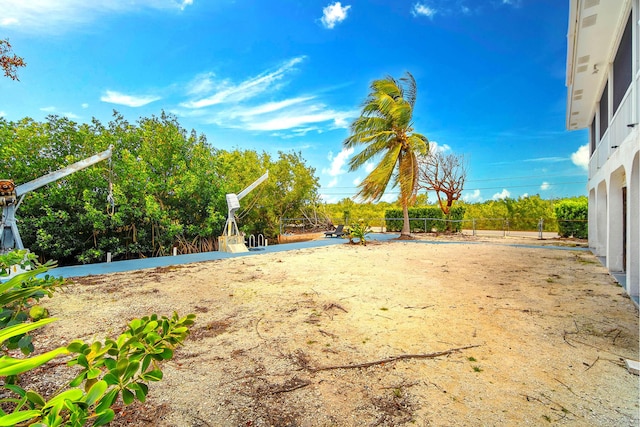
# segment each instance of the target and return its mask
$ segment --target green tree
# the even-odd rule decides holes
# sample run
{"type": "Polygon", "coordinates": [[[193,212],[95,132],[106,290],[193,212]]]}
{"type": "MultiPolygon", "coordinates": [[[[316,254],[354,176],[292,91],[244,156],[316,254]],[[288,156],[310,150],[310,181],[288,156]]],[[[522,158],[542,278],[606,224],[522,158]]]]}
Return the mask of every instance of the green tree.
{"type": "Polygon", "coordinates": [[[354,120],[350,127],[351,135],[343,142],[344,148],[355,148],[363,144],[364,149],[350,159],[350,171],[354,171],[376,158],[381,157],[380,161],[370,174],[361,182],[358,196],[366,200],[379,200],[391,182],[392,187],[400,186],[400,200],[403,210],[403,227],[400,235],[410,236],[408,208],[414,203],[417,192],[418,172],[418,155],[427,155],[429,146],[427,138],[422,134],[413,132],[412,118],[416,99],[417,87],[414,77],[408,72],[399,81],[390,76],[384,79],[374,81],[370,87],[370,92],[364,104],[360,117],[354,120]]]}

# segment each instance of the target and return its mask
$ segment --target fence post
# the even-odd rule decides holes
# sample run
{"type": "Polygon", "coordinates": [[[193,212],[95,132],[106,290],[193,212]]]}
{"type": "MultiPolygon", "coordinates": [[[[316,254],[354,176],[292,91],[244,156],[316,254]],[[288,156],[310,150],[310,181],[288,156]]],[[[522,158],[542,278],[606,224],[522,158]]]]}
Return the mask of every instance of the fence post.
{"type": "Polygon", "coordinates": [[[539,236],[539,240],[543,240],[543,235],[544,219],[542,218],[541,217],[538,224],[539,236]]]}
{"type": "Polygon", "coordinates": [[[474,217],[472,220],[472,235],[475,236],[476,236],[476,220],[474,217]]]}
{"type": "Polygon", "coordinates": [[[507,235],[508,223],[508,219],[505,219],[503,223],[503,237],[506,237],[507,235]]]}

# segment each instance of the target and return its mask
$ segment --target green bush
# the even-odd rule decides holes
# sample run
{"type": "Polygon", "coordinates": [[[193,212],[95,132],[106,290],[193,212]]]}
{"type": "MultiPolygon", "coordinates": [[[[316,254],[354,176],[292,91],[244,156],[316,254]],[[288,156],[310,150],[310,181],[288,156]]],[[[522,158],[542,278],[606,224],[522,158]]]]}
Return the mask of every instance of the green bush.
{"type": "Polygon", "coordinates": [[[585,196],[580,198],[563,200],[556,203],[554,207],[558,224],[558,232],[561,237],[572,237],[583,239],[588,238],[588,200],[585,196]]]}
{"type": "MultiPolygon", "coordinates": [[[[430,232],[434,230],[438,232],[450,231],[457,232],[461,231],[462,227],[462,222],[447,222],[447,220],[456,221],[463,220],[465,209],[462,205],[451,208],[450,214],[446,217],[439,207],[428,206],[426,207],[409,208],[410,228],[410,232],[430,232]]],[[[401,231],[403,224],[403,214],[401,209],[387,209],[385,213],[387,231],[401,231]]]]}
{"type": "Polygon", "coordinates": [[[15,313],[22,313],[38,298],[45,295],[51,296],[53,291],[64,284],[63,279],[37,278],[49,269],[50,265],[39,265],[23,251],[0,256],[0,264],[3,272],[15,264],[23,264],[28,270],[18,274],[0,284],[0,300],[3,311],[14,322],[6,322],[0,326],[0,344],[4,352],[0,357],[0,375],[4,380],[0,386],[2,390],[0,402],[0,426],[97,426],[106,425],[114,419],[115,413],[111,408],[120,398],[126,406],[136,400],[145,402],[148,391],[148,383],[161,380],[163,375],[158,363],[172,358],[176,347],[183,343],[195,318],[193,314],[180,318],[175,312],[171,318],[154,315],[132,320],[124,333],[113,339],[108,338],[88,344],[77,340],[68,345],[31,357],[10,357],[11,342],[17,338],[23,341],[28,337],[29,346],[19,347],[26,356],[35,350],[27,333],[58,319],[48,318],[32,322],[25,316],[19,316],[15,313]],[[47,400],[36,391],[17,385],[16,376],[38,367],[61,355],[74,355],[66,364],[81,367],[76,377],[64,388],[47,400]]]}

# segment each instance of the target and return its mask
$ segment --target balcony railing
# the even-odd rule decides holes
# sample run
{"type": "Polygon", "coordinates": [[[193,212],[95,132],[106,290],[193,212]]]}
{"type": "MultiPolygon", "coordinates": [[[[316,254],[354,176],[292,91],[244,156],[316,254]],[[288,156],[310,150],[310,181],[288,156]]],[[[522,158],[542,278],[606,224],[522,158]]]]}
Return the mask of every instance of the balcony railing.
{"type": "Polygon", "coordinates": [[[609,126],[599,143],[589,162],[589,177],[593,176],[605,163],[610,156],[631,132],[634,128],[627,126],[638,122],[634,117],[633,105],[634,91],[638,90],[640,83],[640,73],[636,78],[635,82],[626,93],[613,117],[609,126]]]}

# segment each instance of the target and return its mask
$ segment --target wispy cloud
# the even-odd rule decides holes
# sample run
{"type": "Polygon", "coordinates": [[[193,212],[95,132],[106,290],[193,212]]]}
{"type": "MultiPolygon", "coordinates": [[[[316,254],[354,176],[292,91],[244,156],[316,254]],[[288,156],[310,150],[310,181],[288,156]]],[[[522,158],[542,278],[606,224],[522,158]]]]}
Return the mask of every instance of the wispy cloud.
{"type": "Polygon", "coordinates": [[[194,118],[206,124],[214,124],[222,127],[256,131],[274,132],[280,137],[302,136],[310,132],[323,132],[327,130],[347,128],[352,118],[356,117],[360,112],[353,110],[339,110],[329,107],[321,101],[320,97],[326,90],[319,90],[317,94],[298,95],[278,100],[272,100],[289,85],[287,79],[296,69],[298,65],[304,61],[305,56],[299,56],[283,62],[277,68],[265,71],[242,81],[236,82],[223,78],[219,78],[212,73],[203,73],[196,76],[184,89],[191,99],[180,104],[182,110],[176,109],[172,111],[176,115],[194,118]],[[278,131],[288,131],[286,135],[278,131]],[[264,101],[267,97],[272,99],[264,101]]]}
{"type": "Polygon", "coordinates": [[[42,33],[62,33],[80,25],[86,25],[106,15],[128,13],[146,9],[171,10],[183,10],[188,6],[193,4],[193,0],[139,0],[135,1],[127,0],[93,1],[79,0],[0,0],[0,10],[2,10],[2,17],[0,17],[0,28],[10,28],[14,30],[29,33],[37,32],[42,33]]]}
{"type": "Polygon", "coordinates": [[[578,166],[585,170],[588,170],[589,160],[589,148],[588,143],[584,145],[580,146],[576,152],[572,153],[570,157],[572,162],[577,166],[578,166]]]}
{"type": "Polygon", "coordinates": [[[223,103],[235,103],[258,96],[273,87],[273,85],[284,78],[286,74],[294,70],[296,65],[302,62],[306,57],[300,56],[287,61],[275,70],[263,73],[251,78],[237,84],[233,84],[227,81],[223,81],[217,84],[212,81],[213,74],[198,76],[190,85],[189,93],[200,95],[213,89],[215,92],[203,98],[189,101],[181,104],[182,107],[189,108],[201,108],[223,103]]]}
{"type": "Polygon", "coordinates": [[[545,157],[535,158],[525,159],[522,161],[527,162],[534,162],[551,163],[555,163],[568,161],[569,159],[565,157],[559,157],[555,156],[557,157],[545,157]]]}
{"type": "Polygon", "coordinates": [[[350,5],[342,6],[340,2],[336,2],[323,8],[323,15],[321,21],[324,27],[328,29],[333,29],[337,23],[344,21],[347,17],[348,10],[352,7],[350,5]]]}
{"type": "Polygon", "coordinates": [[[434,7],[426,5],[427,4],[421,3],[415,3],[411,11],[412,15],[416,17],[419,16],[425,16],[431,18],[437,13],[437,11],[434,7]]]}
{"type": "Polygon", "coordinates": [[[141,107],[162,98],[158,96],[148,95],[142,96],[126,95],[116,91],[106,90],[105,94],[101,96],[100,100],[107,103],[110,103],[132,107],[141,107]]]}
{"type": "Polygon", "coordinates": [[[542,183],[540,187],[540,190],[545,191],[547,190],[552,186],[547,182],[546,181],[542,183]]]}

